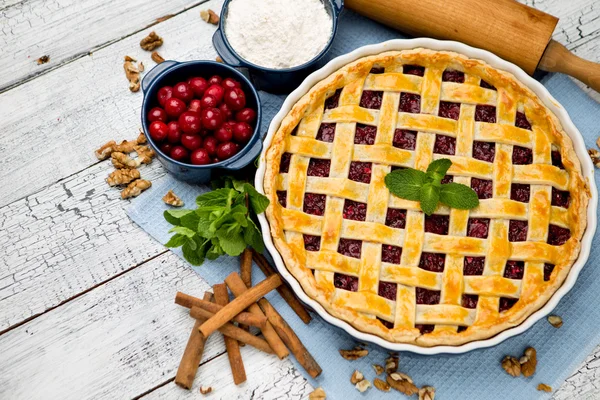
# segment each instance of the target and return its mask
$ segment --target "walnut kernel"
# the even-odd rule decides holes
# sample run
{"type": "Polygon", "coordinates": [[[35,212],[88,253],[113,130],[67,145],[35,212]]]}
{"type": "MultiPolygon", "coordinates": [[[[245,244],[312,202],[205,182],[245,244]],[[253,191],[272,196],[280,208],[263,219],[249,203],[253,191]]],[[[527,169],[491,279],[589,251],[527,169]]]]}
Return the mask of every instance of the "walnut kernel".
{"type": "Polygon", "coordinates": [[[122,185],[128,184],[136,179],[140,179],[140,174],[137,169],[133,168],[134,169],[119,169],[114,171],[110,174],[106,180],[109,186],[113,186],[122,185]]]}
{"type": "Polygon", "coordinates": [[[326,398],[326,394],[324,390],[320,387],[319,387],[309,394],[309,400],[325,400],[326,398]]]}
{"type": "Polygon", "coordinates": [[[159,64],[165,61],[165,60],[157,51],[153,51],[151,55],[151,59],[158,64],[159,64]]]}
{"type": "Polygon", "coordinates": [[[125,56],[125,60],[123,66],[126,76],[129,81],[129,87],[130,91],[135,92],[139,91],[140,87],[140,72],[137,65],[135,64],[135,60],[129,56],[125,56]]]}
{"type": "Polygon", "coordinates": [[[399,358],[397,354],[391,354],[385,361],[385,372],[390,373],[396,372],[398,368],[399,364],[399,358]]]}
{"type": "Polygon", "coordinates": [[[383,373],[384,371],[384,367],[381,367],[383,366],[377,364],[373,364],[374,372],[375,370],[376,375],[379,375],[383,373]]]}
{"type": "Polygon", "coordinates": [[[202,10],[200,13],[201,18],[206,22],[214,25],[218,25],[220,18],[213,10],[209,9],[207,10],[202,10]]]}
{"type": "Polygon", "coordinates": [[[363,349],[358,347],[357,348],[350,350],[339,350],[340,355],[347,360],[353,361],[354,360],[367,356],[369,352],[367,349],[363,349]]]}
{"type": "Polygon", "coordinates": [[[111,155],[111,160],[116,169],[129,168],[135,168],[139,165],[137,161],[133,159],[125,153],[117,152],[113,152],[111,155]]]}
{"type": "Polygon", "coordinates": [[[423,387],[419,389],[418,395],[418,399],[421,400],[434,400],[435,396],[435,388],[434,388],[430,386],[423,386],[423,387]]]}
{"type": "Polygon", "coordinates": [[[121,199],[125,199],[138,196],[145,190],[151,187],[151,182],[147,180],[142,179],[138,179],[127,186],[121,193],[121,199]]]}
{"type": "Polygon", "coordinates": [[[134,149],[138,155],[136,162],[143,164],[149,164],[155,156],[155,152],[149,147],[145,145],[136,145],[135,144],[134,149]]]}
{"type": "Polygon", "coordinates": [[[386,382],[393,388],[408,396],[411,396],[418,393],[419,389],[414,385],[411,378],[404,374],[396,372],[386,375],[386,382]]]}
{"type": "Polygon", "coordinates": [[[357,370],[355,370],[352,375],[350,379],[351,383],[354,385],[363,380],[364,378],[363,374],[359,371],[357,370]]]}
{"type": "Polygon", "coordinates": [[[537,358],[536,351],[533,347],[529,347],[525,350],[524,355],[520,361],[522,374],[526,377],[530,377],[535,373],[537,364],[537,358]]]}
{"type": "Polygon", "coordinates": [[[155,33],[157,32],[152,31],[144,38],[140,41],[140,44],[141,48],[147,51],[152,51],[159,47],[163,44],[163,39],[159,36],[155,33]]]}
{"type": "Polygon", "coordinates": [[[113,139],[102,146],[98,149],[94,153],[98,160],[104,160],[111,156],[111,154],[114,150],[115,145],[116,147],[116,143],[113,139]]]}
{"type": "Polygon", "coordinates": [[[204,395],[208,394],[212,392],[212,387],[208,386],[201,386],[199,392],[204,395]]]}
{"type": "Polygon", "coordinates": [[[51,60],[50,59],[49,55],[44,55],[37,59],[37,64],[40,65],[47,63],[51,60]]]}
{"type": "Polygon", "coordinates": [[[594,165],[600,168],[600,151],[599,151],[595,149],[588,149],[588,153],[590,156],[594,165]]]}
{"type": "Polygon", "coordinates": [[[554,315],[551,315],[547,317],[548,322],[554,327],[556,328],[560,328],[563,324],[562,318],[558,316],[554,315]]]}
{"type": "Polygon", "coordinates": [[[370,386],[371,388],[371,383],[366,379],[364,379],[359,382],[355,384],[356,389],[360,392],[362,393],[366,391],[370,386]]]}
{"type": "Polygon", "coordinates": [[[552,387],[543,383],[539,383],[541,384],[538,384],[537,389],[539,391],[552,392],[552,387]]]}
{"type": "Polygon", "coordinates": [[[162,199],[167,205],[170,205],[176,207],[181,207],[185,204],[184,203],[173,191],[174,190],[169,190],[162,199]]]}
{"type": "Polygon", "coordinates": [[[521,373],[521,365],[518,360],[514,357],[507,355],[502,361],[501,365],[504,370],[510,375],[514,377],[518,377],[521,373]]]}
{"type": "Polygon", "coordinates": [[[373,382],[374,387],[381,391],[387,392],[390,390],[391,386],[386,382],[378,378],[375,378],[373,382]]]}

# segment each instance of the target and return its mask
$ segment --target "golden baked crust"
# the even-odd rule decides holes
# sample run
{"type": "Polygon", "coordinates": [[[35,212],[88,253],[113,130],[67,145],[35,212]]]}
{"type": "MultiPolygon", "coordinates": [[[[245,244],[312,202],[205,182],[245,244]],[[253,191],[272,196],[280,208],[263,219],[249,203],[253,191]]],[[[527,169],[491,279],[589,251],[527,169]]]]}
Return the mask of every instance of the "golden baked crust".
{"type": "Polygon", "coordinates": [[[580,241],[586,226],[586,209],[590,194],[571,142],[555,115],[543,105],[539,98],[511,74],[493,68],[484,62],[451,52],[415,49],[387,52],[359,59],[341,68],[315,85],[294,106],[281,123],[266,154],[265,192],[271,202],[266,213],[274,243],[292,275],[297,279],[308,296],[316,300],[333,316],[349,323],[359,330],[377,335],[391,342],[415,344],[421,346],[456,345],[487,338],[518,324],[544,305],[563,282],[579,253],[580,241]],[[459,183],[470,184],[472,177],[493,181],[493,197],[482,201],[475,210],[458,210],[440,206],[434,214],[449,215],[449,235],[425,233],[424,216],[417,203],[390,196],[383,179],[393,165],[425,170],[432,159],[449,158],[454,162],[448,173],[459,183]],[[327,195],[324,216],[312,215],[302,211],[305,192],[327,195]],[[367,203],[366,221],[346,220],[341,213],[346,199],[367,203]],[[351,161],[372,162],[370,184],[347,179],[351,161]],[[395,129],[418,131],[415,150],[400,149],[392,145],[395,129]],[[434,272],[418,267],[422,252],[446,254],[443,272],[434,272]],[[473,140],[495,143],[495,155],[492,163],[472,158],[473,140]],[[374,144],[353,144],[356,123],[378,126],[374,144]],[[489,219],[488,238],[466,237],[469,217],[489,219]],[[331,159],[329,177],[306,177],[310,158],[331,159]],[[340,237],[362,241],[360,258],[348,257],[337,252],[340,237]],[[456,138],[455,155],[432,154],[437,134],[456,138]],[[420,113],[398,112],[401,93],[420,94],[420,113]],[[359,107],[363,90],[383,91],[381,108],[376,110],[359,107]],[[509,220],[528,221],[527,241],[509,241],[509,220]],[[486,257],[483,275],[463,275],[464,257],[486,257]],[[405,228],[399,229],[385,225],[387,207],[406,210],[405,228]],[[570,238],[562,245],[547,244],[549,225],[570,229],[570,238]],[[497,123],[475,122],[476,105],[496,106],[497,123]],[[534,161],[528,165],[512,165],[513,146],[530,148],[534,161]],[[333,281],[335,273],[358,277],[358,291],[336,288],[333,281]],[[417,304],[415,291],[424,289],[440,291],[440,304],[417,304]],[[507,260],[525,261],[522,279],[503,278],[507,260]],[[461,103],[458,120],[438,116],[440,101],[461,103]],[[400,264],[381,261],[382,245],[403,247],[400,264]],[[320,123],[336,123],[335,137],[332,143],[315,140],[320,123]],[[530,184],[529,203],[511,200],[511,184],[530,184]],[[553,188],[571,192],[568,208],[551,205],[553,188]],[[395,301],[379,296],[379,281],[397,283],[395,301]],[[319,251],[305,251],[303,234],[321,237],[319,251]],[[441,81],[445,70],[463,71],[464,83],[441,81]],[[403,74],[403,65],[425,66],[424,76],[403,74]],[[336,108],[324,110],[325,100],[343,87],[336,108]],[[280,161],[284,153],[292,153],[288,173],[280,173],[280,161]],[[525,114],[531,130],[515,127],[517,112],[525,114]],[[463,293],[478,297],[476,308],[463,307],[463,293]],[[518,300],[512,307],[499,312],[501,298],[518,300]],[[559,150],[563,168],[552,165],[551,152],[559,150]],[[278,201],[278,191],[287,191],[287,204],[284,208],[278,201]],[[555,264],[548,280],[544,280],[544,264],[555,264]],[[373,67],[385,68],[385,73],[370,73],[373,67]],[[435,325],[433,331],[423,330],[423,325],[435,325]],[[479,85],[483,80],[496,89],[479,85]]]}

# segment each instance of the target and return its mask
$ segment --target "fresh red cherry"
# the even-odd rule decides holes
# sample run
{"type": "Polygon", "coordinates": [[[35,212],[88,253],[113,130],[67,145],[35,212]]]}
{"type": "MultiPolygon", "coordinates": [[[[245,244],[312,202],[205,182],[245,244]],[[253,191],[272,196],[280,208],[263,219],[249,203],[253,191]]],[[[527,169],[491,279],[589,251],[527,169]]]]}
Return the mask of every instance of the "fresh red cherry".
{"type": "Polygon", "coordinates": [[[222,103],[218,108],[220,109],[222,114],[223,114],[224,120],[229,120],[233,118],[233,112],[230,108],[226,103],[222,103]]]}
{"type": "Polygon", "coordinates": [[[224,160],[229,158],[233,156],[237,153],[238,149],[237,145],[232,142],[225,142],[227,143],[222,143],[218,145],[216,152],[217,152],[217,156],[220,160],[224,160]]]}
{"type": "Polygon", "coordinates": [[[166,139],[168,132],[168,128],[166,124],[164,122],[160,121],[155,121],[151,123],[149,127],[149,131],[151,138],[157,142],[160,142],[166,139]]]}
{"type": "Polygon", "coordinates": [[[190,159],[191,163],[195,165],[205,165],[211,163],[211,161],[210,157],[208,153],[205,149],[201,148],[199,148],[192,152],[190,159]]]}
{"type": "Polygon", "coordinates": [[[202,123],[200,118],[200,114],[192,111],[186,111],[181,114],[178,120],[181,129],[183,133],[192,134],[198,134],[202,127],[202,123]]]}
{"type": "Polygon", "coordinates": [[[187,103],[193,99],[194,93],[189,85],[185,82],[180,82],[173,86],[173,96],[180,99],[185,102],[187,103]]]}
{"type": "Polygon", "coordinates": [[[226,89],[231,89],[235,87],[241,87],[240,83],[234,79],[227,77],[229,78],[225,78],[221,83],[221,86],[226,89]]]}
{"type": "Polygon", "coordinates": [[[226,91],[224,98],[225,103],[233,110],[239,110],[245,107],[246,103],[246,99],[245,94],[241,88],[234,88],[226,91]]]}
{"type": "Polygon", "coordinates": [[[204,78],[200,77],[191,77],[187,82],[194,94],[197,98],[201,98],[208,87],[209,85],[207,81],[204,78]]]}
{"type": "Polygon", "coordinates": [[[201,105],[202,109],[209,108],[213,108],[217,107],[218,103],[215,97],[210,95],[205,95],[201,100],[201,105]]]}
{"type": "Polygon", "coordinates": [[[256,113],[253,109],[249,108],[243,108],[236,113],[235,116],[236,121],[249,123],[253,122],[256,117],[256,113]]]}
{"type": "Polygon", "coordinates": [[[177,144],[180,142],[181,138],[182,131],[181,130],[178,122],[176,121],[172,121],[168,123],[168,129],[167,140],[168,142],[173,144],[177,144]]]}
{"type": "Polygon", "coordinates": [[[213,96],[216,99],[217,103],[221,103],[223,99],[225,92],[224,88],[218,85],[219,84],[216,84],[209,86],[205,93],[205,97],[207,95],[213,96]]]}
{"type": "Polygon", "coordinates": [[[171,158],[177,161],[185,161],[188,157],[189,153],[187,149],[182,146],[175,146],[171,149],[170,156],[171,158]]]}
{"type": "Polygon", "coordinates": [[[160,146],[160,148],[161,151],[168,156],[170,156],[170,153],[173,147],[173,144],[167,143],[164,144],[160,146]]]}
{"type": "Polygon", "coordinates": [[[191,134],[183,134],[181,138],[181,144],[186,148],[191,151],[193,151],[201,147],[202,145],[202,139],[199,135],[191,134]]]}
{"type": "Polygon", "coordinates": [[[220,142],[228,142],[232,140],[233,134],[233,130],[230,126],[226,126],[224,123],[214,134],[214,138],[220,142]]]}
{"type": "Polygon", "coordinates": [[[153,107],[148,113],[148,119],[150,122],[159,121],[166,122],[167,120],[167,115],[163,108],[157,107],[153,107]]]}
{"type": "Polygon", "coordinates": [[[233,130],[233,129],[236,124],[236,123],[237,122],[229,120],[231,121],[227,121],[223,123],[224,126],[228,126],[229,128],[233,130]]]}
{"type": "Polygon", "coordinates": [[[204,139],[203,147],[208,153],[211,157],[215,155],[216,154],[216,150],[218,143],[216,138],[212,136],[209,136],[204,139]]]}
{"type": "Polygon", "coordinates": [[[233,135],[235,140],[239,143],[244,144],[248,142],[252,136],[253,130],[250,125],[244,122],[238,122],[233,129],[233,135]]]}
{"type": "Polygon", "coordinates": [[[208,108],[202,110],[202,124],[206,129],[211,130],[216,130],[222,125],[223,121],[223,117],[220,110],[216,108],[208,108]]]}
{"type": "Polygon", "coordinates": [[[159,89],[157,93],[157,99],[159,104],[163,107],[164,107],[167,100],[173,96],[173,88],[169,86],[164,86],[159,89]]]}
{"type": "Polygon", "coordinates": [[[199,113],[201,111],[202,105],[201,100],[198,99],[194,99],[190,101],[189,105],[188,110],[191,111],[199,113]]]}
{"type": "Polygon", "coordinates": [[[210,85],[215,85],[213,84],[220,85],[222,81],[222,79],[221,77],[217,75],[213,75],[208,81],[209,86],[210,85]]]}
{"type": "Polygon", "coordinates": [[[166,102],[164,107],[167,114],[170,118],[175,119],[179,117],[186,109],[186,105],[180,98],[170,97],[166,102]]]}

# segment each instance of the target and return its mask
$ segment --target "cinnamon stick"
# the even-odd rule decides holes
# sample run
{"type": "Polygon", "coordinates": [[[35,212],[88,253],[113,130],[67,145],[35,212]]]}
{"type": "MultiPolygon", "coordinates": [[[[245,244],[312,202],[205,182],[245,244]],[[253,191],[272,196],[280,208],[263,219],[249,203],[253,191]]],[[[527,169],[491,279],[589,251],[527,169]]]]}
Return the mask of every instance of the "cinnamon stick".
{"type": "MultiPolygon", "coordinates": [[[[322,370],[318,364],[302,343],[293,330],[269,302],[265,298],[258,299],[258,304],[279,336],[298,361],[309,374],[314,378],[321,374],[322,370]]],[[[246,290],[242,280],[237,276],[230,275],[226,281],[229,288],[235,296],[243,295],[246,290]]]]}
{"type": "MultiPolygon", "coordinates": [[[[191,389],[192,384],[198,369],[202,356],[206,339],[198,330],[199,326],[205,321],[202,319],[198,319],[195,323],[190,335],[176,374],[175,381],[176,384],[186,389],[191,389]]],[[[204,298],[205,301],[210,301],[212,294],[205,291],[204,298]]]]}
{"type": "MultiPolygon", "coordinates": [[[[281,277],[274,275],[269,277],[250,289],[242,296],[236,298],[200,326],[200,330],[204,336],[209,336],[210,334],[229,321],[236,315],[256,302],[260,298],[281,284],[282,282],[281,277]]],[[[234,274],[239,277],[238,273],[233,272],[230,276],[234,274]]]]}
{"type": "Polygon", "coordinates": [[[251,275],[252,271],[252,252],[250,248],[246,248],[243,252],[240,257],[240,276],[247,288],[250,288],[252,285],[252,279],[251,275]]]}
{"type": "MultiPolygon", "coordinates": [[[[177,292],[175,303],[182,306],[189,308],[195,307],[203,309],[213,314],[221,310],[223,306],[179,292],[177,292]]],[[[260,328],[264,327],[267,320],[266,317],[253,314],[249,312],[241,312],[233,318],[233,321],[246,325],[260,328]]],[[[196,318],[193,314],[192,317],[196,318]]]]}
{"type": "MultiPolygon", "coordinates": [[[[308,324],[312,318],[304,306],[289,287],[284,283],[276,289],[280,295],[305,324],[308,324]]],[[[278,274],[265,257],[261,254],[254,250],[252,250],[252,255],[254,260],[262,271],[267,277],[276,274],[278,274]]]]}
{"type": "MultiPolygon", "coordinates": [[[[238,385],[246,381],[246,375],[238,341],[225,335],[224,340],[235,385],[238,385]]],[[[229,295],[225,284],[215,284],[213,288],[216,304],[223,306],[227,305],[229,302],[229,295]]]]}
{"type": "MultiPolygon", "coordinates": [[[[282,341],[279,337],[274,329],[268,321],[262,331],[262,333],[269,344],[277,356],[282,359],[288,356],[289,352],[282,341]]],[[[225,279],[225,282],[232,292],[237,297],[230,304],[245,298],[262,283],[254,287],[247,289],[241,280],[240,276],[234,272],[225,279]],[[234,290],[230,284],[230,282],[235,282],[239,280],[242,284],[243,291],[238,290],[234,290]]],[[[264,314],[258,305],[254,302],[248,306],[247,305],[248,310],[253,313],[259,315],[264,316],[264,314]]],[[[278,281],[281,282],[281,278],[277,275],[268,278],[264,282],[270,279],[279,278],[278,281]]]]}
{"type": "MultiPolygon", "coordinates": [[[[226,323],[217,330],[224,335],[232,338],[238,341],[252,346],[266,353],[273,354],[274,352],[268,342],[230,323],[226,323]]],[[[215,315],[207,311],[197,307],[192,307],[189,314],[194,318],[202,319],[203,318],[207,319],[215,315]]]]}

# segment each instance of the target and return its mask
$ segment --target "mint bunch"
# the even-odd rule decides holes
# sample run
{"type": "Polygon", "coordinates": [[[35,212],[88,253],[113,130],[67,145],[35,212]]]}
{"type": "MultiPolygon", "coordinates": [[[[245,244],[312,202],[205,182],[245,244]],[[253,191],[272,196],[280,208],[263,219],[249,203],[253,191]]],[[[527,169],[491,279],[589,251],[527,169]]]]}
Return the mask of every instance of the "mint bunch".
{"type": "Polygon", "coordinates": [[[452,208],[461,209],[470,209],[479,205],[479,200],[476,192],[468,186],[457,183],[442,184],[441,182],[452,163],[450,159],[441,159],[431,162],[426,172],[409,168],[396,170],[385,176],[385,183],[390,192],[396,196],[405,199],[415,201],[419,201],[421,209],[426,215],[431,215],[435,210],[439,202],[447,205],[452,208]]]}
{"type": "Polygon", "coordinates": [[[249,183],[226,177],[217,182],[223,187],[198,196],[196,200],[197,206],[196,210],[166,210],[163,217],[174,226],[169,232],[174,234],[165,246],[171,248],[182,247],[184,258],[193,265],[201,265],[206,258],[213,260],[222,255],[239,256],[248,245],[261,253],[264,249],[261,233],[256,224],[256,215],[262,213],[268,206],[269,200],[261,194],[249,183]]]}

